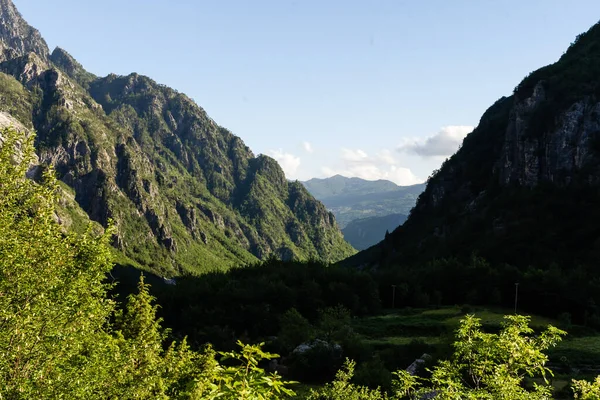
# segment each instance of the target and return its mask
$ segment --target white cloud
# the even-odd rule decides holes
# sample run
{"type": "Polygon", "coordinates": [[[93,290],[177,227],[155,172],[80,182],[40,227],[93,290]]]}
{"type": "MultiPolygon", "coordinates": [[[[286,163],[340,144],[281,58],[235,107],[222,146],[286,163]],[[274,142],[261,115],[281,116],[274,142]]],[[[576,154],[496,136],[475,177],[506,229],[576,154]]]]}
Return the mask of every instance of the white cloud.
{"type": "Polygon", "coordinates": [[[409,168],[401,167],[391,166],[389,171],[386,172],[387,176],[387,179],[392,181],[400,185],[411,185],[425,182],[424,180],[417,177],[409,168]]]}
{"type": "Polygon", "coordinates": [[[389,150],[385,149],[376,154],[377,158],[382,161],[384,163],[390,165],[396,165],[397,163],[396,159],[394,158],[392,152],[389,150]]]}
{"type": "Polygon", "coordinates": [[[303,141],[303,146],[304,150],[308,153],[313,153],[314,151],[314,150],[311,143],[306,141],[304,143],[303,141]]]}
{"type": "Polygon", "coordinates": [[[471,126],[445,126],[436,134],[425,139],[419,139],[405,140],[405,143],[401,144],[398,149],[400,151],[413,153],[423,157],[446,157],[452,155],[457,151],[466,135],[475,128],[471,126]]]}
{"type": "Polygon", "coordinates": [[[287,179],[297,179],[297,172],[299,167],[301,163],[301,159],[293,154],[284,152],[281,148],[277,150],[270,150],[266,153],[273,158],[279,163],[285,174],[287,179]]]}
{"type": "Polygon", "coordinates": [[[368,156],[367,153],[362,150],[359,149],[355,150],[344,148],[342,148],[342,158],[343,160],[348,162],[357,163],[364,162],[368,160],[368,156]]]}
{"type": "Polygon", "coordinates": [[[424,182],[423,180],[417,177],[410,169],[402,167],[398,167],[396,161],[389,150],[383,150],[374,157],[370,157],[365,151],[359,149],[353,150],[341,148],[341,164],[337,167],[325,167],[321,168],[322,174],[327,177],[338,174],[348,177],[356,177],[368,180],[373,180],[384,179],[392,181],[397,184],[402,186],[411,185],[424,182]]]}

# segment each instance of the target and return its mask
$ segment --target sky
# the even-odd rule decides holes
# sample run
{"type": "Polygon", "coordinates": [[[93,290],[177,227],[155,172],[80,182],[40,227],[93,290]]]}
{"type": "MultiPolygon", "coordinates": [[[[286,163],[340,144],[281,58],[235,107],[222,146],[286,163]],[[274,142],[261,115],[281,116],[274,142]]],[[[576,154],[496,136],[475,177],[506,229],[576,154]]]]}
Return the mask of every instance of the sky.
{"type": "Polygon", "coordinates": [[[140,73],[190,96],[218,123],[242,138],[255,154],[267,154],[278,160],[288,179],[324,178],[336,174],[370,179],[388,179],[402,186],[423,182],[444,160],[456,151],[465,136],[476,126],[483,112],[501,96],[510,95],[514,87],[530,72],[557,60],[578,35],[600,20],[600,1],[594,0],[424,0],[236,0],[102,0],[12,0],[28,22],[40,31],[52,50],[56,45],[68,51],[89,71],[97,75],[140,73]]]}

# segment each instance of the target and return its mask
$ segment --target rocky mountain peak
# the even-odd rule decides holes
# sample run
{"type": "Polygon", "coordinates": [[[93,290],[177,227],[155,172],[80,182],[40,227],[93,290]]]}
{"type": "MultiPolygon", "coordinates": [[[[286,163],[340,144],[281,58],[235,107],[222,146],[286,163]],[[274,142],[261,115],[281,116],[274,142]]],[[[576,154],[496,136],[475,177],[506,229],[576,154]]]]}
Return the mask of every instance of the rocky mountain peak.
{"type": "Polygon", "coordinates": [[[65,50],[57,46],[49,57],[53,64],[59,68],[83,87],[88,89],[91,82],[98,78],[95,75],[85,70],[83,66],[65,50]]]}
{"type": "Polygon", "coordinates": [[[66,71],[72,71],[82,67],[67,51],[57,46],[53,51],[50,56],[51,60],[58,66],[62,67],[66,71]]]}
{"type": "Polygon", "coordinates": [[[11,0],[0,0],[0,39],[4,49],[12,49],[17,56],[22,56],[32,52],[38,55],[42,60],[47,61],[49,57],[49,50],[47,45],[38,30],[30,26],[23,18],[11,0]]]}

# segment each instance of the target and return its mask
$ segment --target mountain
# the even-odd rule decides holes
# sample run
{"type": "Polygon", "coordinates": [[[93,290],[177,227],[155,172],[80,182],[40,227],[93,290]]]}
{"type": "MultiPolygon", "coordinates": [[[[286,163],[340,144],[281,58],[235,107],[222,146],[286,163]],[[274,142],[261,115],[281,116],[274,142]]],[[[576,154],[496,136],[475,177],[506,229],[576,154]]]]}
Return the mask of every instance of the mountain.
{"type": "Polygon", "coordinates": [[[557,62],[533,72],[517,85],[512,95],[500,99],[485,112],[475,130],[465,138],[461,148],[440,169],[431,179],[405,224],[392,233],[385,242],[348,260],[348,264],[377,266],[422,265],[424,261],[452,256],[464,259],[476,254],[498,265],[505,263],[521,268],[536,266],[546,270],[550,266],[564,266],[564,271],[573,271],[577,265],[595,266],[600,255],[600,165],[600,23],[586,33],[579,36],[557,62]]]}
{"type": "Polygon", "coordinates": [[[364,250],[384,240],[385,236],[394,230],[406,221],[407,216],[403,214],[391,214],[379,217],[371,217],[353,220],[342,230],[345,239],[357,250],[364,250]]]}
{"type": "Polygon", "coordinates": [[[0,35],[1,41],[0,48],[2,52],[0,60],[4,61],[27,55],[33,53],[40,57],[42,61],[47,62],[49,57],[48,47],[45,41],[37,30],[29,25],[27,23],[10,0],[2,0],[0,3],[0,35]]]}
{"type": "Polygon", "coordinates": [[[324,203],[328,209],[332,211],[341,227],[346,227],[351,221],[364,218],[384,216],[392,214],[408,214],[414,205],[418,196],[425,188],[424,184],[401,187],[390,181],[384,180],[370,181],[358,178],[349,178],[338,175],[329,178],[321,179],[315,178],[303,183],[310,193],[316,198],[324,203]]]}
{"type": "Polygon", "coordinates": [[[242,140],[215,122],[187,96],[140,75],[98,77],[88,72],[67,51],[57,48],[51,54],[40,33],[25,22],[10,0],[0,0],[0,35],[2,50],[0,61],[0,111],[19,121],[25,129],[37,132],[36,147],[41,165],[52,165],[62,183],[88,217],[106,227],[112,220],[116,230],[113,243],[120,252],[121,262],[145,268],[164,275],[173,275],[183,272],[198,272],[254,262],[272,255],[282,259],[309,258],[336,261],[354,253],[337,227],[334,216],[299,183],[287,181],[282,170],[275,160],[263,155],[255,156],[242,140]]]}
{"type": "Polygon", "coordinates": [[[339,175],[335,175],[331,177],[322,179],[314,178],[303,183],[316,198],[330,198],[335,196],[368,194],[393,191],[398,190],[399,186],[392,182],[387,180],[378,180],[372,181],[354,177],[349,178],[339,175]]]}

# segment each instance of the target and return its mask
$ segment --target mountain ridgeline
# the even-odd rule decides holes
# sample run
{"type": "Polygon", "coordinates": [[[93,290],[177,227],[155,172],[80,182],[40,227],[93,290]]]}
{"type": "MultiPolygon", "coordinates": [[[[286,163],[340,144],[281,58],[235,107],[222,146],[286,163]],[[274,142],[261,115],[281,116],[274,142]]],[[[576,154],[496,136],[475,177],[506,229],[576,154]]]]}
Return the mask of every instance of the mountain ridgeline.
{"type": "Polygon", "coordinates": [[[27,130],[36,132],[36,148],[41,165],[53,165],[60,180],[70,188],[77,203],[92,220],[106,226],[112,221],[116,228],[113,245],[121,251],[121,262],[143,267],[164,275],[210,270],[249,263],[271,256],[283,259],[319,259],[335,262],[355,252],[345,241],[332,215],[297,182],[288,182],[276,161],[264,155],[255,156],[241,139],[216,123],[189,97],[140,75],[98,77],[88,72],[66,51],[58,48],[51,53],[39,32],[27,24],[9,0],[0,0],[0,111],[11,121],[17,121],[27,130]]]}
{"type": "Polygon", "coordinates": [[[384,243],[349,260],[349,264],[387,268],[418,263],[451,256],[462,258],[477,254],[494,263],[507,263],[522,267],[533,265],[545,268],[558,264],[568,269],[581,265],[594,265],[600,255],[600,215],[597,205],[600,200],[600,25],[596,24],[587,33],[580,35],[557,62],[533,72],[517,85],[512,95],[500,99],[486,111],[476,129],[466,137],[460,150],[447,161],[431,179],[405,224],[394,232],[384,243]]]}

